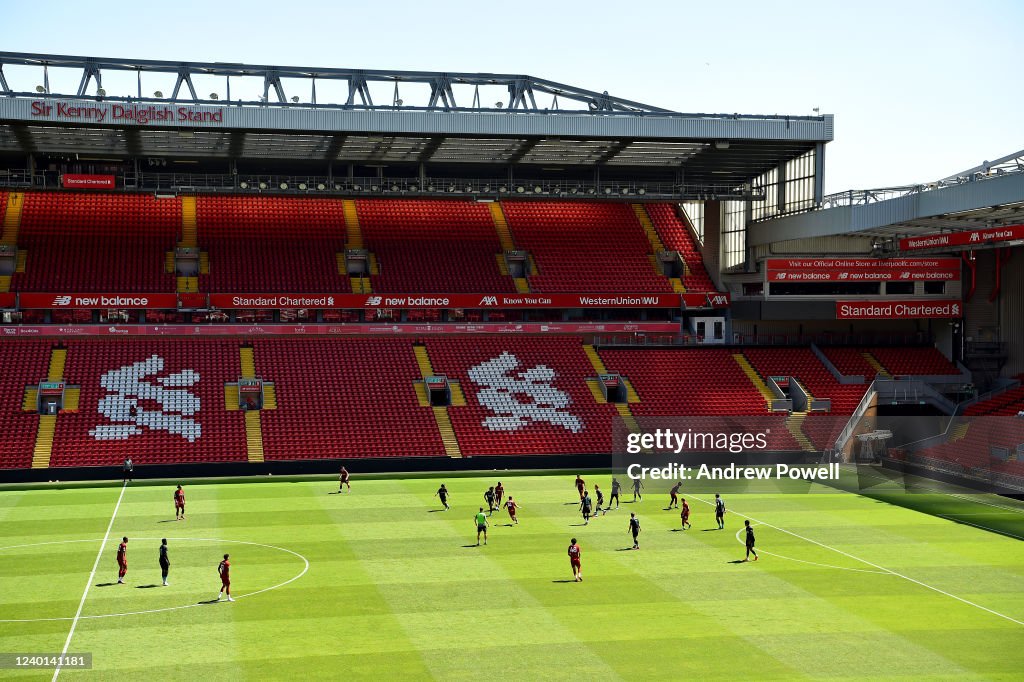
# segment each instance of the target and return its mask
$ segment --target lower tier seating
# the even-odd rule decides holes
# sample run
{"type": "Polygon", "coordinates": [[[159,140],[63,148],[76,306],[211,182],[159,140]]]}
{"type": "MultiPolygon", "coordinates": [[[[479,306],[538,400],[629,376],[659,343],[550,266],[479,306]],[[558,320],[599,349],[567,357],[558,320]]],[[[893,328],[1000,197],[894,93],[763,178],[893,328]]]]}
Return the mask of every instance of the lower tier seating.
{"type": "Polygon", "coordinates": [[[0,345],[0,468],[28,468],[31,464],[34,444],[40,419],[36,413],[23,411],[26,387],[35,385],[46,378],[50,355],[51,342],[38,340],[24,341],[1,340],[0,345]]]}

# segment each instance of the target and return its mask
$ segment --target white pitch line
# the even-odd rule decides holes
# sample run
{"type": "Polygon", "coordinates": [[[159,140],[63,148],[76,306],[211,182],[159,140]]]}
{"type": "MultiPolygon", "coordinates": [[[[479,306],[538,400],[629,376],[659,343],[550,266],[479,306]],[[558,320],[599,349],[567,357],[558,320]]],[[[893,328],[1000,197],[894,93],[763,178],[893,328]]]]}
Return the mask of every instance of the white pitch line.
{"type": "MultiPolygon", "coordinates": [[[[734,511],[737,515],[750,520],[760,525],[766,526],[818,546],[832,551],[913,583],[925,588],[1007,620],[1024,627],[1024,621],[1018,620],[1007,615],[986,607],[890,569],[823,543],[800,535],[796,533],[738,512],[734,511]]],[[[693,495],[693,499],[713,507],[713,503],[693,495]]]]}
{"type": "MultiPolygon", "coordinates": [[[[796,558],[770,552],[762,549],[758,551],[760,554],[815,566],[837,570],[843,570],[847,571],[869,573],[883,575],[890,575],[886,571],[870,569],[862,569],[849,567],[845,567],[815,562],[796,558]]],[[[735,535],[738,542],[743,546],[744,540],[738,536],[744,531],[740,527],[735,535]]]]}
{"type": "Polygon", "coordinates": [[[1020,540],[1024,540],[1024,536],[1018,535],[979,524],[977,524],[962,520],[959,516],[955,516],[938,514],[939,517],[953,522],[971,526],[984,530],[1020,540]]]}
{"type": "Polygon", "coordinates": [[[61,671],[63,658],[67,653],[75,631],[78,622],[100,561],[107,544],[111,530],[117,514],[127,486],[127,482],[124,482],[121,490],[102,543],[98,551],[95,561],[69,632],[52,678],[52,682],[56,681],[61,671]]]}

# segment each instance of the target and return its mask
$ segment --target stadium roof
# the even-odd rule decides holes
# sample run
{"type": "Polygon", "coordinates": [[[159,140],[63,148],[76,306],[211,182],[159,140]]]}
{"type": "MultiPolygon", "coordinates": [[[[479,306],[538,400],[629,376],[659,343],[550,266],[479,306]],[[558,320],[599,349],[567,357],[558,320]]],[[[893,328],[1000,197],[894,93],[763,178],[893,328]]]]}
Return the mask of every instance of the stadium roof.
{"type": "Polygon", "coordinates": [[[796,239],[835,235],[856,235],[882,238],[907,237],[944,232],[958,232],[1020,224],[1024,223],[1024,150],[1017,152],[933,182],[910,186],[848,191],[826,196],[820,209],[800,214],[760,221],[751,225],[749,239],[752,246],[796,239]]]}
{"type": "Polygon", "coordinates": [[[0,153],[101,155],[120,158],[173,156],[194,158],[314,161],[360,164],[437,164],[474,167],[476,175],[501,176],[506,168],[520,166],[594,173],[604,169],[621,174],[641,170],[667,173],[682,185],[735,189],[765,172],[827,143],[833,136],[833,116],[799,116],[680,113],[588,89],[518,74],[366,70],[122,59],[0,52],[0,153]],[[166,93],[151,88],[150,82],[166,84],[166,93]],[[53,80],[79,87],[51,88],[53,80]]]}

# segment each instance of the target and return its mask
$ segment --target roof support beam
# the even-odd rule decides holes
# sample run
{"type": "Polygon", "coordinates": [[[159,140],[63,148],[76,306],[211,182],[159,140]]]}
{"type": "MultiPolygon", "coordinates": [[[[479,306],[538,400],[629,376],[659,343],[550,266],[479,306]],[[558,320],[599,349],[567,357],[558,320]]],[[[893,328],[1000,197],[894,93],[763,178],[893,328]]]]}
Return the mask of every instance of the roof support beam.
{"type": "Polygon", "coordinates": [[[277,71],[271,70],[266,72],[264,76],[263,99],[264,102],[269,102],[269,92],[272,87],[277,97],[278,102],[282,103],[286,102],[286,96],[280,76],[277,71]]]}
{"type": "Polygon", "coordinates": [[[428,105],[430,109],[436,108],[439,100],[440,100],[445,110],[456,107],[455,99],[452,87],[451,79],[445,74],[440,74],[431,81],[431,93],[428,105]]]}
{"type": "Polygon", "coordinates": [[[348,79],[349,87],[346,105],[350,106],[355,104],[355,97],[358,95],[362,104],[366,106],[373,106],[372,98],[370,94],[366,77],[359,72],[355,72],[348,79]]]}
{"type": "Polygon", "coordinates": [[[331,136],[331,140],[325,153],[325,157],[328,161],[332,161],[336,159],[349,135],[341,134],[331,136]]]}
{"type": "Polygon", "coordinates": [[[101,75],[99,68],[89,60],[83,67],[82,77],[78,88],[77,95],[82,96],[87,95],[87,89],[91,79],[95,78],[96,81],[97,91],[102,88],[101,75]]]}
{"type": "Polygon", "coordinates": [[[443,136],[436,136],[431,139],[424,147],[416,159],[418,163],[423,164],[431,160],[434,154],[444,142],[446,138],[443,136]]]}
{"type": "Polygon", "coordinates": [[[186,68],[184,67],[178,71],[177,78],[171,97],[171,101],[177,101],[179,92],[183,83],[187,86],[192,97],[193,101],[198,101],[197,94],[191,79],[191,72],[186,68]]]}
{"type": "Polygon", "coordinates": [[[515,164],[522,160],[523,158],[539,144],[541,138],[531,138],[524,141],[519,147],[508,159],[508,164],[515,164]]]}
{"type": "Polygon", "coordinates": [[[2,64],[0,64],[0,91],[10,94],[11,90],[7,82],[3,72],[2,64]]]}
{"type": "Polygon", "coordinates": [[[604,165],[611,160],[629,146],[630,142],[629,141],[619,140],[610,145],[606,152],[599,157],[595,162],[598,165],[604,165]]]}

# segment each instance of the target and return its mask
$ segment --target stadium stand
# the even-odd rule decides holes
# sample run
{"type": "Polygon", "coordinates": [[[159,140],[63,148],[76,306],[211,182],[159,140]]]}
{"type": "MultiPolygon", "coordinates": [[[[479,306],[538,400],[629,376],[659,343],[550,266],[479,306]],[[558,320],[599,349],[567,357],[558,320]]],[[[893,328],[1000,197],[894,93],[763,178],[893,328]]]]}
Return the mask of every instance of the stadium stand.
{"type": "Polygon", "coordinates": [[[262,410],[264,454],[267,460],[351,457],[442,456],[446,453],[430,409],[419,404],[413,383],[420,378],[411,341],[399,339],[364,338],[356,339],[318,339],[258,339],[253,345],[257,376],[275,384],[277,410],[262,410]]]}
{"type": "Polygon", "coordinates": [[[200,275],[200,290],[227,293],[321,293],[348,290],[347,277],[338,274],[337,254],[344,251],[345,225],[342,202],[335,199],[263,197],[222,197],[200,196],[196,205],[199,247],[209,254],[209,275],[200,275]]]}
{"type": "Polygon", "coordinates": [[[877,365],[871,363],[866,356],[868,351],[858,347],[825,347],[821,350],[827,358],[843,376],[863,376],[866,382],[870,382],[877,376],[882,373],[877,365]]]}
{"type": "Polygon", "coordinates": [[[586,291],[598,293],[672,292],[667,278],[656,272],[652,261],[651,246],[636,216],[627,203],[523,202],[509,201],[502,204],[516,246],[529,252],[538,270],[528,278],[532,291],[546,293],[586,291]]]}
{"type": "Polygon", "coordinates": [[[357,200],[356,205],[365,246],[376,259],[380,273],[371,277],[373,291],[410,293],[423,292],[455,293],[464,292],[515,292],[512,279],[500,273],[496,256],[503,252],[488,205],[469,201],[381,200],[357,200]]]}
{"type": "Polygon", "coordinates": [[[712,291],[716,289],[709,276],[703,262],[703,257],[688,228],[670,204],[648,204],[646,209],[666,248],[676,251],[680,254],[686,265],[688,273],[682,279],[687,291],[712,291]]]}
{"type": "Polygon", "coordinates": [[[92,194],[61,192],[26,192],[17,243],[20,249],[28,253],[26,272],[14,274],[11,289],[18,291],[73,291],[81,293],[119,292],[174,292],[175,276],[165,271],[166,253],[174,249],[181,226],[181,205],[179,200],[159,199],[143,194],[92,194]]]}
{"type": "MultiPolygon", "coordinates": [[[[1015,416],[1024,410],[1024,384],[1003,392],[988,400],[976,403],[965,410],[964,414],[968,416],[1015,416]]],[[[1024,375],[1019,375],[1017,379],[1024,382],[1024,375]]]]}
{"type": "Polygon", "coordinates": [[[873,347],[865,350],[877,359],[888,372],[894,376],[931,376],[960,375],[960,370],[952,363],[937,349],[933,347],[924,348],[888,347],[873,347]]]}
{"type": "Polygon", "coordinates": [[[806,347],[792,348],[745,348],[744,353],[764,377],[773,376],[792,376],[816,399],[831,399],[832,413],[848,415],[852,413],[862,398],[867,387],[866,385],[842,385],[821,362],[811,349],[806,347]]]}
{"type": "Polygon", "coordinates": [[[4,340],[0,345],[0,446],[0,468],[26,468],[31,467],[33,448],[39,424],[39,416],[34,410],[35,388],[39,381],[45,378],[50,355],[51,342],[36,340],[4,340]]]}
{"type": "Polygon", "coordinates": [[[238,340],[110,338],[101,340],[73,339],[66,342],[67,352],[64,374],[68,385],[80,385],[79,409],[58,416],[50,466],[118,465],[129,455],[138,464],[185,462],[217,462],[247,459],[243,413],[225,410],[225,383],[237,381],[240,375],[238,340]],[[141,433],[131,434],[136,423],[141,433]]]}

